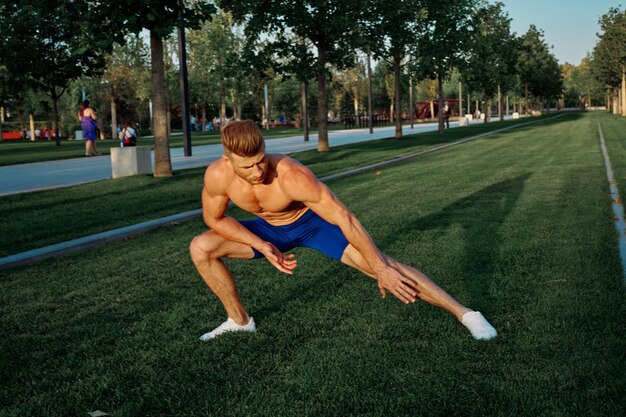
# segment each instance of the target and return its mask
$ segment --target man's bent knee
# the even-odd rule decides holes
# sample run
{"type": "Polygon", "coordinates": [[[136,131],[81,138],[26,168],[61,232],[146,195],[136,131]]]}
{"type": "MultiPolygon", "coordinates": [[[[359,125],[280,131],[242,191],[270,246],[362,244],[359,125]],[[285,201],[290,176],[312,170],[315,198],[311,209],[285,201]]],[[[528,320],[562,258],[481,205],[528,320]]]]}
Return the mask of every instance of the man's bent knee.
{"type": "Polygon", "coordinates": [[[195,237],[190,244],[190,252],[194,262],[201,261],[207,261],[224,257],[249,259],[254,257],[253,249],[248,246],[240,243],[227,240],[213,231],[209,231],[195,237]]]}
{"type": "Polygon", "coordinates": [[[194,237],[190,244],[190,252],[192,259],[197,260],[215,259],[215,258],[219,257],[218,250],[224,239],[212,231],[210,231],[194,237]]]}

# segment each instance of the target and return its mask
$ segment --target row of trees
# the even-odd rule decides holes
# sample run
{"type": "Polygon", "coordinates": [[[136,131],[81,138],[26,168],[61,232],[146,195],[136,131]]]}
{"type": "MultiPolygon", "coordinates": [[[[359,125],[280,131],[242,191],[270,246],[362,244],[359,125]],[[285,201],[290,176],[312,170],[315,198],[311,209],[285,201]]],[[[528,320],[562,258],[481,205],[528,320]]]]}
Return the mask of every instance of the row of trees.
{"type": "Polygon", "coordinates": [[[626,10],[621,11],[617,8],[612,8],[599,20],[602,32],[599,36],[599,40],[594,48],[591,63],[591,71],[595,79],[606,87],[606,97],[607,107],[612,109],[614,113],[626,116],[626,10]]]}
{"type": "MultiPolygon", "coordinates": [[[[396,137],[401,138],[401,114],[409,104],[402,93],[415,84],[426,98],[441,97],[447,81],[448,91],[455,94],[460,80],[466,90],[485,103],[484,112],[489,113],[493,102],[504,92],[524,99],[526,106],[558,99],[577,103],[585,95],[591,104],[591,90],[614,81],[614,74],[602,79],[598,61],[605,61],[598,48],[602,45],[607,54],[615,50],[616,34],[598,43],[595,53],[578,67],[560,67],[543,38],[542,32],[533,26],[522,36],[510,32],[510,20],[499,3],[491,4],[481,0],[401,0],[394,2],[378,0],[263,0],[220,0],[215,3],[204,0],[128,0],[96,1],[45,0],[14,1],[0,0],[0,55],[8,58],[0,64],[0,98],[25,115],[43,104],[34,97],[48,95],[58,130],[60,102],[70,108],[67,118],[75,117],[76,98],[85,87],[110,105],[110,119],[115,127],[118,116],[146,117],[146,103],[151,97],[155,140],[155,176],[171,175],[167,121],[180,98],[177,86],[176,48],[170,37],[179,21],[182,4],[188,35],[189,78],[192,105],[203,120],[216,113],[224,120],[228,106],[233,117],[271,118],[262,104],[264,86],[270,84],[274,109],[296,110],[305,102],[318,111],[319,151],[329,150],[326,120],[329,109],[342,110],[352,102],[358,113],[367,92],[365,55],[378,62],[374,71],[373,104],[380,109],[388,98],[396,120],[396,137]],[[138,34],[144,31],[149,32],[149,50],[138,34]],[[595,85],[590,82],[588,74],[593,72],[595,85]],[[298,96],[308,90],[308,100],[298,96]],[[45,19],[46,25],[32,25],[45,19]],[[564,75],[566,95],[562,96],[564,75]]],[[[624,14],[612,9],[606,17],[607,29],[624,14]]]]}

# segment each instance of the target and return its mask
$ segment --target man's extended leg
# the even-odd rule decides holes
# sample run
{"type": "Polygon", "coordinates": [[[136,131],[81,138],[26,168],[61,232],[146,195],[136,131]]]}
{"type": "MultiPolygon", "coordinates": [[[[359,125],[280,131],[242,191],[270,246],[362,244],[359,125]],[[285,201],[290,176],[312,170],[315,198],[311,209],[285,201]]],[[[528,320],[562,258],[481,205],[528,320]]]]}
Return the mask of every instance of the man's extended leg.
{"type": "MultiPolygon", "coordinates": [[[[401,263],[383,254],[388,264],[405,276],[410,278],[417,283],[418,297],[425,302],[444,309],[452,314],[463,324],[467,327],[476,339],[489,339],[496,336],[496,331],[484,318],[481,314],[470,309],[462,305],[441,288],[434,283],[425,275],[416,269],[401,263]]],[[[344,252],[341,262],[352,267],[373,278],[375,278],[367,261],[363,257],[352,245],[348,245],[344,252]]]]}
{"type": "MultiPolygon", "coordinates": [[[[195,266],[205,282],[223,304],[229,318],[222,326],[233,327],[226,330],[253,330],[254,325],[240,300],[234,279],[222,261],[221,257],[249,259],[253,258],[254,252],[249,246],[227,240],[212,231],[209,231],[195,237],[190,244],[190,253],[195,266]],[[235,326],[240,326],[240,329],[235,326]]],[[[214,336],[208,334],[213,333],[219,329],[213,331],[206,334],[203,340],[208,340],[214,336]]]]}

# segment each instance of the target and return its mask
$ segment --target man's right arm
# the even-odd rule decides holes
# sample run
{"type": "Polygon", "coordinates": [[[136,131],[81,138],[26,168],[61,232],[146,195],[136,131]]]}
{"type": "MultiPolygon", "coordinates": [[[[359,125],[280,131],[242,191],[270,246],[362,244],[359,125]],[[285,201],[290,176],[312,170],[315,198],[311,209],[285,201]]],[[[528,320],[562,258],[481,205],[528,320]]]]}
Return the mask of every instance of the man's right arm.
{"type": "Polygon", "coordinates": [[[205,175],[205,183],[202,194],[203,217],[206,224],[215,232],[227,240],[243,244],[255,249],[264,255],[271,264],[283,273],[291,274],[296,265],[296,261],[292,259],[294,255],[286,255],[281,252],[272,244],[261,239],[242,225],[235,219],[225,214],[228,207],[229,199],[225,191],[224,176],[211,171],[210,166],[205,175]]]}
{"type": "Polygon", "coordinates": [[[219,162],[209,167],[205,175],[202,196],[203,217],[205,222],[210,228],[221,236],[228,240],[244,244],[256,249],[264,243],[263,241],[243,226],[235,219],[225,214],[230,200],[226,192],[225,176],[219,166],[219,162]]]}

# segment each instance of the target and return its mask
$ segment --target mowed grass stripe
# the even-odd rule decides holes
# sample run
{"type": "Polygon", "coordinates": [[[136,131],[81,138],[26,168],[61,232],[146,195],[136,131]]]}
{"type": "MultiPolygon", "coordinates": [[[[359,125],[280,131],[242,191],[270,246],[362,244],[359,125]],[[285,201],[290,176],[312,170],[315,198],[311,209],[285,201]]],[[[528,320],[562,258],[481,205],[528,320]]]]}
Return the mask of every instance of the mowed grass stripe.
{"type": "Polygon", "coordinates": [[[332,190],[354,210],[384,251],[423,270],[461,301],[484,312],[501,333],[493,342],[477,343],[450,315],[422,303],[406,306],[394,300],[381,300],[374,282],[309,250],[297,250],[299,269],[294,277],[282,276],[264,261],[228,261],[238,279],[241,296],[260,326],[256,335],[228,335],[212,344],[199,344],[196,337],[223,319],[223,310],[198,277],[186,253],[190,239],[205,228],[200,221],[7,273],[0,282],[0,402],[6,415],[73,415],[100,408],[114,415],[256,415],[260,416],[435,415],[587,415],[622,416],[624,409],[625,297],[601,158],[593,119],[585,116],[482,140],[391,168],[333,182],[332,190]]]}

